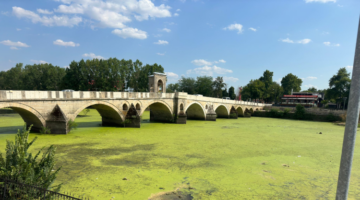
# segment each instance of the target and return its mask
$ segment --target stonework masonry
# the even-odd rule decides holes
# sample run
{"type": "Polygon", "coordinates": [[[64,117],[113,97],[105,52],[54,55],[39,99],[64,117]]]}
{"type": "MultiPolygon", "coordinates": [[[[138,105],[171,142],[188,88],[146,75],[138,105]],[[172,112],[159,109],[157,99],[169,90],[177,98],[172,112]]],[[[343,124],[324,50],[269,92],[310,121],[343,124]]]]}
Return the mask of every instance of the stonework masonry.
{"type": "Polygon", "coordinates": [[[140,127],[141,117],[146,108],[150,106],[150,121],[155,122],[162,122],[186,124],[187,119],[205,120],[214,121],[218,118],[234,118],[243,116],[246,110],[261,110],[266,106],[272,106],[267,104],[230,100],[208,97],[189,95],[183,92],[169,93],[164,93],[152,92],[148,93],[138,92],[118,92],[96,91],[74,91],[70,92],[56,91],[29,91],[7,90],[0,90],[0,108],[11,108],[21,116],[28,126],[33,125],[32,130],[40,130],[43,126],[49,128],[52,133],[60,134],[64,134],[68,133],[68,122],[75,119],[81,111],[90,106],[96,109],[102,117],[102,125],[107,126],[130,127],[140,127]]]}

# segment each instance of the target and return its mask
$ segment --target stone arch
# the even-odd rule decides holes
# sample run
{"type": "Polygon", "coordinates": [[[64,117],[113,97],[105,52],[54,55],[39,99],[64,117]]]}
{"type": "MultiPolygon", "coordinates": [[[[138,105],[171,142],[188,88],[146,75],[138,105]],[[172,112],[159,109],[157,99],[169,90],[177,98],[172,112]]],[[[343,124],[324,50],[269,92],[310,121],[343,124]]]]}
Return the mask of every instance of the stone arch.
{"type": "Polygon", "coordinates": [[[150,101],[148,104],[144,103],[142,104],[144,105],[142,110],[141,111],[140,116],[142,115],[146,108],[150,106],[155,103],[159,103],[162,104],[168,108],[168,109],[171,113],[172,114],[173,114],[173,110],[171,108],[165,101],[159,100],[153,100],[155,101],[150,101]]]}
{"type": "Polygon", "coordinates": [[[123,126],[122,122],[124,121],[124,117],[116,106],[107,102],[101,101],[93,101],[88,103],[76,110],[71,119],[74,120],[81,111],[86,108],[90,106],[94,108],[98,111],[102,118],[102,125],[105,126],[123,126]]]}
{"type": "MultiPolygon", "coordinates": [[[[173,112],[169,105],[163,101],[153,101],[149,103],[147,107],[151,108],[150,109],[150,121],[153,122],[174,122],[174,119],[173,112]]],[[[141,116],[142,115],[145,109],[144,108],[141,112],[141,116]]]]}
{"type": "Polygon", "coordinates": [[[208,105],[206,103],[205,109],[208,109],[208,105]]]}
{"type": "Polygon", "coordinates": [[[139,103],[136,103],[136,110],[141,110],[141,107],[139,103]]]}
{"type": "Polygon", "coordinates": [[[206,118],[206,112],[201,104],[197,102],[193,102],[187,106],[185,110],[186,116],[187,114],[187,119],[198,119],[205,120],[206,118]]]}
{"type": "Polygon", "coordinates": [[[242,107],[240,106],[236,109],[238,113],[238,116],[243,117],[244,115],[244,111],[242,107]]]}
{"type": "Polygon", "coordinates": [[[162,80],[163,79],[158,79],[157,81],[157,85],[158,91],[155,92],[159,92],[164,93],[165,92],[164,89],[165,88],[164,83],[162,80]]]}
{"type": "Polygon", "coordinates": [[[129,106],[125,103],[123,103],[122,108],[123,111],[127,111],[129,108],[129,106]]]}
{"type": "Polygon", "coordinates": [[[43,117],[38,111],[31,107],[20,103],[5,103],[7,104],[0,105],[0,108],[10,108],[19,114],[25,122],[27,127],[27,128],[31,126],[29,125],[33,125],[32,130],[36,131],[40,131],[41,128],[45,126],[46,126],[46,121],[43,117]]]}
{"type": "Polygon", "coordinates": [[[214,109],[217,115],[217,118],[228,118],[229,116],[229,112],[226,106],[222,104],[219,105],[214,109]]]}

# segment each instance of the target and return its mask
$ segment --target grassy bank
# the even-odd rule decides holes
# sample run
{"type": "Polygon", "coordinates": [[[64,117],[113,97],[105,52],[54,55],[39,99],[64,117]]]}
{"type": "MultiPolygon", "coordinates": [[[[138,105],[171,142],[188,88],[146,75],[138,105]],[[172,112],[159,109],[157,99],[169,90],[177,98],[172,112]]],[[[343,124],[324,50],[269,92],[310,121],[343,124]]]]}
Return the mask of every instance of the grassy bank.
{"type": "MultiPolygon", "coordinates": [[[[96,199],[123,199],[146,200],[153,194],[172,191],[177,188],[197,199],[334,199],[336,190],[344,127],[325,122],[318,122],[265,118],[219,119],[215,122],[207,121],[187,121],[186,125],[178,124],[148,123],[148,112],[140,128],[122,128],[100,127],[101,117],[92,109],[88,116],[76,118],[79,125],[78,129],[67,135],[42,135],[33,133],[31,137],[38,136],[34,151],[51,144],[57,145],[57,165],[63,167],[56,181],[64,183],[62,190],[96,199]]],[[[14,132],[24,124],[19,116],[10,114],[0,116],[0,152],[4,153],[6,139],[14,140],[14,132]]],[[[357,199],[360,195],[360,143],[357,139],[352,172],[349,199],[357,199]]]]}

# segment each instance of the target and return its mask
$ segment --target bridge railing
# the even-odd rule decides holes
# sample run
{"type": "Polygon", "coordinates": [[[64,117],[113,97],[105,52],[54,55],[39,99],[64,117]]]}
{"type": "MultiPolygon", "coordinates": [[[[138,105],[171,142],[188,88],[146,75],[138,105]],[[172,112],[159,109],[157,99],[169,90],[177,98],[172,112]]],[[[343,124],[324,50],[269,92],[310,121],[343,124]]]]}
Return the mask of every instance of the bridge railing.
{"type": "Polygon", "coordinates": [[[267,104],[252,102],[243,101],[233,100],[222,99],[220,98],[208,97],[192,95],[187,95],[187,99],[192,100],[203,101],[207,101],[219,103],[234,104],[246,105],[255,106],[271,106],[271,104],[267,104]]]}

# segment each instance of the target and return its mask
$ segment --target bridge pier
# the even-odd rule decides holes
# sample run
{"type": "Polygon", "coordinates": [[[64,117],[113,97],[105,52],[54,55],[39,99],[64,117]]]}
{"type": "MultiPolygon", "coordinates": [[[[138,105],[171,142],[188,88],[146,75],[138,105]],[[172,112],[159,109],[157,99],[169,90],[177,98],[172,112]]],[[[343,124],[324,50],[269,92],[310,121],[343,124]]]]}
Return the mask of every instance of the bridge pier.
{"type": "Polygon", "coordinates": [[[124,123],[124,127],[129,127],[140,128],[141,123],[141,119],[134,105],[132,103],[130,107],[130,108],[126,115],[124,123]]]}
{"type": "Polygon", "coordinates": [[[206,116],[206,121],[216,121],[217,114],[216,113],[213,108],[213,105],[210,105],[207,111],[206,116]]]}
{"type": "Polygon", "coordinates": [[[238,117],[238,113],[234,107],[232,107],[230,111],[230,113],[229,118],[233,119],[237,119],[238,117]]]}

